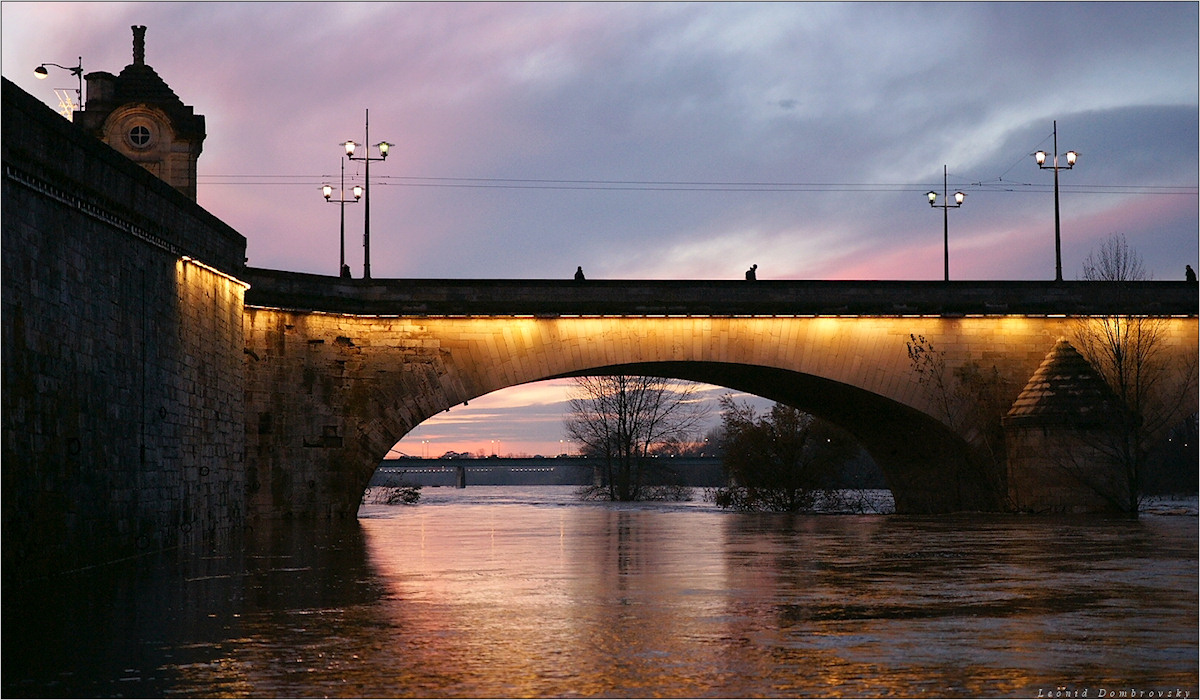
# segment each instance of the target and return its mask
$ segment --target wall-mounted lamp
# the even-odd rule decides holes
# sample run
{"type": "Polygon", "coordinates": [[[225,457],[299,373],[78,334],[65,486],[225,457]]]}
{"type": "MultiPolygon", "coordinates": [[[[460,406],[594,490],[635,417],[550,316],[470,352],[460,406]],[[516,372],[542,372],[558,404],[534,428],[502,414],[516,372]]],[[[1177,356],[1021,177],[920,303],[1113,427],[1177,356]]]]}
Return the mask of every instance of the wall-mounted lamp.
{"type": "Polygon", "coordinates": [[[83,84],[83,77],[82,60],[80,56],[77,65],[73,67],[48,62],[40,65],[34,69],[35,77],[40,80],[46,79],[49,74],[46,66],[52,66],[66,70],[77,77],[78,81],[75,104],[71,102],[69,96],[64,96],[57,88],[55,94],[59,94],[60,100],[59,112],[67,119],[71,119],[73,111],[83,108],[82,90],[83,84]]]}

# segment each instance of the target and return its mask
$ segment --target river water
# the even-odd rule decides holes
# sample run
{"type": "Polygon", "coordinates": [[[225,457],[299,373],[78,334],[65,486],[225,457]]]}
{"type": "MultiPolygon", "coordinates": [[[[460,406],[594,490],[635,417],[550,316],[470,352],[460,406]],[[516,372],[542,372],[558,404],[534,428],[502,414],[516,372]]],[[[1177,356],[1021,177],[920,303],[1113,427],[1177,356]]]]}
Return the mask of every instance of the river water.
{"type": "Polygon", "coordinates": [[[620,505],[577,502],[570,487],[427,489],[418,506],[363,506],[358,522],[328,533],[301,526],[260,528],[229,554],[214,553],[183,563],[161,556],[41,585],[34,591],[4,591],[3,696],[267,696],[450,697],[585,696],[619,697],[982,696],[1173,697],[1177,690],[1197,698],[1198,597],[1195,499],[1184,509],[1161,508],[1137,521],[1003,516],[790,515],[725,513],[705,503],[620,505]]]}

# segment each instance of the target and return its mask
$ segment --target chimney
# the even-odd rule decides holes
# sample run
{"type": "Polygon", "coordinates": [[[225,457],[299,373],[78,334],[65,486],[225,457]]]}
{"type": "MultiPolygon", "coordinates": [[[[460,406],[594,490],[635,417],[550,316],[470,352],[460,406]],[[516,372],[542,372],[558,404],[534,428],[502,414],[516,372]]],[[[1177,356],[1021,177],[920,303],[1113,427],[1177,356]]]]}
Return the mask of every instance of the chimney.
{"type": "Polygon", "coordinates": [[[134,65],[145,65],[145,38],[146,26],[140,26],[136,25],[131,27],[133,34],[133,57],[134,65]]]}

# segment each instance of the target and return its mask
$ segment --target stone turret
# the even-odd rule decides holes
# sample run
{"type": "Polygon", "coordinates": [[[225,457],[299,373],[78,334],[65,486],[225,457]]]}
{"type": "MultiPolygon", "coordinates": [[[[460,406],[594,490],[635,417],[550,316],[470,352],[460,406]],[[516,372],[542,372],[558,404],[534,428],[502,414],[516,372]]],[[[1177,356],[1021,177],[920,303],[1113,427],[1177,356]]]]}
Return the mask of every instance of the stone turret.
{"type": "Polygon", "coordinates": [[[116,75],[101,71],[87,74],[87,101],[85,109],[75,114],[75,121],[79,126],[131,159],[194,200],[196,196],[197,164],[206,134],[204,117],[194,113],[193,107],[186,105],[145,61],[145,26],[133,26],[133,62],[116,75]]]}
{"type": "Polygon", "coordinates": [[[1003,420],[1008,468],[1009,496],[1016,510],[1039,512],[1104,512],[1121,510],[1129,501],[1129,482],[1113,455],[1113,436],[1119,426],[1122,408],[1110,388],[1085,358],[1066,340],[1060,338],[1030,379],[1003,420]]]}

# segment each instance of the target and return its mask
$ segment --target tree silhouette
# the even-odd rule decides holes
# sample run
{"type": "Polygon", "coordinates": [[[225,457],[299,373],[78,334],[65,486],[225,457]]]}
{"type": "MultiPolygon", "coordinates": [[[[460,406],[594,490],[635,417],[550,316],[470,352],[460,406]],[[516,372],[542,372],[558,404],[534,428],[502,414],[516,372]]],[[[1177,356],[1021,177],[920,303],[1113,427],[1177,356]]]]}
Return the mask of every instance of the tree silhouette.
{"type": "Polygon", "coordinates": [[[730,486],[716,491],[713,498],[719,506],[741,510],[760,510],[794,512],[813,510],[833,483],[842,466],[858,454],[858,445],[849,435],[834,426],[796,408],[778,402],[764,415],[760,415],[748,404],[740,404],[727,394],[720,399],[724,432],[724,450],[722,461],[731,482],[730,486]]]}
{"type": "MultiPolygon", "coordinates": [[[[1097,447],[1119,466],[1123,475],[1118,507],[1127,513],[1136,513],[1143,488],[1143,480],[1151,447],[1181,421],[1195,413],[1197,366],[1197,356],[1173,357],[1166,353],[1167,319],[1144,316],[1105,316],[1083,318],[1077,321],[1074,333],[1075,346],[1111,388],[1125,409],[1097,447]]],[[[1112,234],[1083,261],[1083,280],[1110,285],[1119,294],[1134,283],[1150,279],[1138,254],[1121,234],[1112,234]]],[[[1068,458],[1065,468],[1073,468],[1068,458]]]]}
{"type": "Polygon", "coordinates": [[[582,454],[600,460],[601,467],[595,485],[584,490],[583,496],[617,501],[656,500],[678,496],[679,490],[671,488],[670,471],[660,466],[663,462],[651,456],[655,448],[673,441],[682,441],[699,426],[705,414],[704,405],[694,397],[699,385],[685,381],[643,376],[614,375],[575,378],[575,390],[570,400],[570,411],[564,422],[567,435],[580,445],[582,454]]]}

